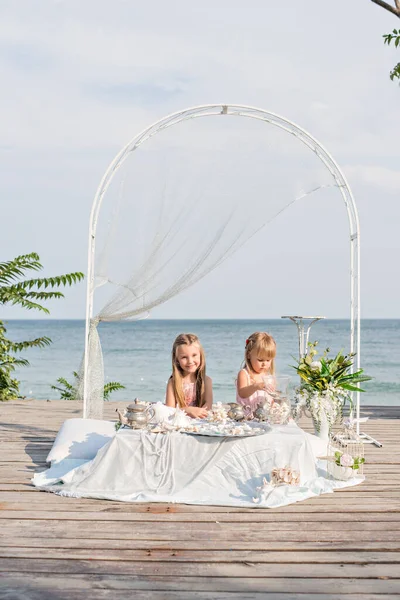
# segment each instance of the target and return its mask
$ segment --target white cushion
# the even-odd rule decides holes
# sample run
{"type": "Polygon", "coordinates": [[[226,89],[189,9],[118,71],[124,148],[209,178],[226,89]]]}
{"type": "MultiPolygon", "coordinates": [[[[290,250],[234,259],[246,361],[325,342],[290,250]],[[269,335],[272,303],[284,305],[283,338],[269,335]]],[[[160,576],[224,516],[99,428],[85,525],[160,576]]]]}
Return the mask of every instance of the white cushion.
{"type": "Polygon", "coordinates": [[[90,460],[95,457],[99,449],[112,439],[115,434],[115,423],[108,421],[91,419],[73,418],[65,421],[61,427],[46,460],[51,463],[57,463],[64,459],[85,459],[90,460]]]}

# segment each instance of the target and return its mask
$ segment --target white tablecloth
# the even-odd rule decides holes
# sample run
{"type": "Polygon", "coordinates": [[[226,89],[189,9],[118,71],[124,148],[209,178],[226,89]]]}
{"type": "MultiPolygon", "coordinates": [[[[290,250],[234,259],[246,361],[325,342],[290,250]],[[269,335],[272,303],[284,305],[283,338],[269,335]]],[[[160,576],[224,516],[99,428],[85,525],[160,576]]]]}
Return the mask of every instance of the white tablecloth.
{"type": "Polygon", "coordinates": [[[130,502],[164,502],[251,507],[278,507],[359,483],[363,478],[354,478],[346,482],[334,480],[327,477],[323,462],[317,460],[317,455],[326,455],[326,443],[305,432],[293,423],[285,426],[274,426],[264,435],[241,438],[222,438],[198,436],[177,432],[158,434],[121,428],[113,439],[100,449],[94,459],[89,461],[65,460],[45,471],[35,475],[33,482],[38,488],[67,496],[106,499],[130,502]],[[253,500],[264,476],[268,478],[273,468],[289,466],[301,472],[300,486],[277,485],[258,505],[253,500]]]}

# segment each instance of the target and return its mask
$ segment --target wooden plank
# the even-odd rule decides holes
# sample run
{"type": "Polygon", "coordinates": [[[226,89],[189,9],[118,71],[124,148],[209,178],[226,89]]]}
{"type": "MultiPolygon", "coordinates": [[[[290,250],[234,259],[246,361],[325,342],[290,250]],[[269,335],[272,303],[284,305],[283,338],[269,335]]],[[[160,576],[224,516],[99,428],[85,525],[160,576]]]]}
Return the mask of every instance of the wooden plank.
{"type": "MultiPolygon", "coordinates": [[[[53,537],[44,538],[4,536],[0,538],[0,548],[53,548],[66,550],[71,549],[137,550],[148,552],[169,551],[199,551],[199,544],[197,540],[153,540],[126,538],[128,539],[102,538],[79,538],[53,537]]],[[[272,541],[267,537],[263,540],[252,540],[248,541],[241,539],[233,541],[219,538],[214,540],[201,540],[201,552],[208,551],[227,551],[231,552],[240,551],[285,551],[290,552],[299,551],[299,541],[272,541]]],[[[346,551],[357,552],[374,551],[387,552],[391,551],[400,552],[400,539],[393,541],[359,541],[355,539],[336,542],[331,540],[325,541],[316,540],[312,542],[302,541],[301,546],[301,551],[346,551]]],[[[347,554],[347,559],[350,560],[350,554],[347,554]]],[[[69,557],[69,552],[64,555],[69,557]]]]}
{"type": "MultiPolygon", "coordinates": [[[[15,520],[21,523],[23,519],[32,522],[48,521],[52,524],[59,521],[70,521],[101,522],[101,526],[107,523],[116,522],[123,522],[127,527],[129,523],[134,527],[153,528],[152,521],[156,520],[159,527],[175,529],[180,526],[184,529],[197,527],[190,515],[180,519],[174,514],[165,514],[163,520],[158,514],[156,519],[145,520],[130,512],[120,513],[109,512],[101,513],[95,511],[91,512],[70,512],[58,511],[56,515],[45,511],[36,511],[0,510],[0,529],[6,519],[11,522],[15,520]]],[[[278,519],[270,520],[262,520],[262,513],[255,509],[253,517],[247,520],[243,518],[234,526],[238,532],[247,532],[249,523],[257,523],[264,531],[275,531],[278,527],[280,532],[293,530],[293,523],[278,519]]],[[[371,532],[376,531],[400,531],[400,521],[370,521],[365,519],[356,521],[352,520],[346,521],[346,531],[352,531],[367,530],[371,532]]],[[[209,520],[200,522],[204,530],[208,528],[214,530],[217,523],[219,530],[229,528],[232,523],[236,523],[236,519],[225,520],[219,519],[217,520],[209,520]]],[[[321,524],[313,520],[304,522],[297,522],[296,527],[310,531],[321,531],[321,524]]],[[[325,531],[337,530],[337,517],[336,520],[324,521],[324,527],[325,531]]],[[[400,512],[395,514],[400,517],[400,512]]],[[[251,517],[248,513],[246,516],[251,517]]]]}
{"type": "MultiPolygon", "coordinates": [[[[292,504],[284,507],[276,508],[271,508],[249,507],[247,510],[258,512],[263,511],[278,513],[297,512],[299,504],[301,504],[300,512],[312,512],[327,511],[340,512],[339,503],[343,509],[352,510],[355,512],[399,512],[400,508],[400,502],[396,497],[392,498],[379,497],[371,499],[367,496],[360,495],[359,498],[344,496],[338,499],[336,493],[332,493],[310,498],[298,504],[292,504]]],[[[171,504],[170,512],[178,512],[175,508],[175,504],[171,504]]],[[[131,506],[136,503],[123,502],[122,506],[131,506]]],[[[211,506],[212,510],[219,512],[221,507],[211,506]]],[[[88,499],[80,498],[79,502],[92,501],[94,499],[88,499]]],[[[203,509],[203,505],[198,505],[198,511],[203,509]]],[[[222,507],[228,511],[230,507],[222,507]]],[[[107,502],[104,500],[99,500],[99,502],[107,502]]],[[[243,508],[240,512],[246,512],[243,508]]],[[[44,503],[46,501],[42,495],[44,503]]],[[[186,505],[190,507],[196,505],[186,505]]]]}
{"type": "MultiPolygon", "coordinates": [[[[71,498],[54,494],[49,494],[34,487],[31,483],[21,484],[4,484],[0,483],[0,502],[10,500],[19,500],[26,502],[35,498],[39,499],[43,502],[45,493],[47,496],[47,503],[71,502],[71,504],[80,500],[76,498],[71,498]]],[[[386,484],[381,482],[374,484],[367,480],[356,488],[347,488],[336,490],[333,497],[341,497],[342,494],[348,497],[360,498],[360,494],[371,495],[386,495],[386,493],[391,492],[396,496],[400,491],[400,482],[391,483],[386,484]]],[[[101,501],[103,505],[114,506],[120,506],[121,502],[106,500],[102,501],[87,499],[83,499],[84,504],[94,503],[98,506],[101,501]]],[[[225,507],[224,510],[228,511],[245,512],[253,509],[238,507],[225,507]]],[[[187,506],[190,511],[192,505],[176,505],[176,510],[178,511],[187,506]]],[[[134,507],[149,506],[154,506],[154,504],[139,503],[135,503],[134,507]]],[[[161,503],[157,503],[157,506],[171,506],[171,504],[161,503]]],[[[208,506],[204,506],[202,510],[207,510],[208,506]]],[[[214,510],[219,510],[217,506],[214,510]]]]}
{"type": "MultiPolygon", "coordinates": [[[[357,565],[382,564],[400,566],[400,551],[382,551],[360,550],[356,553],[341,550],[299,551],[244,550],[209,550],[205,554],[204,549],[190,550],[133,549],[87,548],[74,548],[69,551],[67,560],[89,560],[139,562],[186,563],[239,563],[290,564],[353,564],[357,565]]],[[[37,559],[39,548],[21,547],[0,548],[0,558],[37,559]]],[[[40,548],[40,559],[65,560],[65,548],[40,548]]]]}
{"type": "MultiPolygon", "coordinates": [[[[283,513],[294,512],[319,512],[319,508],[323,512],[330,511],[337,512],[338,504],[350,506],[353,512],[398,512],[400,505],[395,494],[390,503],[384,496],[373,499],[367,496],[343,496],[338,499],[338,491],[333,494],[326,494],[309,499],[297,504],[293,504],[279,508],[257,508],[256,506],[247,508],[240,508],[229,506],[224,507],[218,506],[198,506],[191,504],[176,504],[154,503],[150,505],[143,503],[117,502],[110,500],[97,500],[90,498],[72,498],[63,496],[51,495],[51,497],[58,498],[60,502],[80,502],[91,508],[96,501],[99,508],[103,506],[111,511],[117,505],[125,507],[120,509],[131,512],[135,511],[164,512],[166,506],[169,512],[195,512],[201,510],[205,512],[226,512],[230,513],[263,512],[283,513]]],[[[40,498],[42,502],[51,506],[55,500],[46,500],[46,496],[50,497],[49,492],[41,492],[37,489],[26,484],[24,492],[32,491],[34,497],[40,498]]],[[[14,489],[14,484],[8,484],[8,489],[14,489]]]]}
{"type": "MultiPolygon", "coordinates": [[[[198,562],[196,566],[196,576],[205,578],[212,577],[224,577],[232,579],[246,577],[267,579],[272,578],[292,577],[305,578],[328,578],[397,579],[399,572],[399,565],[385,563],[345,564],[302,564],[290,563],[290,569],[286,563],[277,564],[271,562],[266,570],[264,564],[256,563],[246,563],[198,562]]],[[[58,560],[46,559],[0,558],[0,572],[37,573],[70,574],[74,573],[85,574],[97,574],[143,576],[158,575],[172,577],[192,576],[194,567],[189,563],[182,562],[176,563],[170,561],[153,563],[141,561],[131,562],[126,561],[88,560],[76,560],[72,559],[58,560]]]]}
{"type": "Polygon", "coordinates": [[[238,541],[262,541],[266,539],[273,541],[297,541],[300,546],[302,542],[331,542],[350,541],[355,539],[359,542],[372,540],[378,542],[397,542],[399,538],[399,531],[385,530],[369,530],[362,527],[357,531],[340,528],[327,530],[323,528],[311,530],[307,527],[300,528],[297,523],[291,530],[267,529],[263,526],[254,529],[247,526],[240,527],[240,522],[234,525],[214,524],[203,523],[194,525],[189,523],[182,524],[178,527],[175,523],[159,523],[156,528],[154,524],[144,523],[125,524],[119,527],[115,522],[105,522],[96,527],[93,522],[81,521],[58,521],[51,522],[33,521],[3,520],[0,527],[3,536],[47,538],[51,537],[79,538],[113,539],[117,537],[124,539],[162,540],[167,541],[197,540],[200,546],[203,540],[222,537],[233,542],[238,541]]]}
{"type": "MultiPolygon", "coordinates": [[[[119,591],[126,594],[126,590],[143,591],[182,591],[183,593],[208,591],[220,594],[224,592],[246,593],[265,592],[272,594],[326,594],[328,590],[334,590],[338,594],[395,594],[400,592],[400,579],[347,579],[327,578],[323,579],[309,578],[258,578],[246,577],[233,579],[220,577],[176,577],[152,575],[145,577],[115,576],[92,574],[88,575],[70,574],[66,577],[55,577],[53,573],[45,574],[31,574],[18,573],[18,584],[28,581],[28,585],[38,584],[43,587],[47,581],[65,581],[66,589],[81,590],[84,585],[99,592],[103,589],[111,590],[115,593],[119,591]]],[[[7,578],[14,577],[13,573],[6,573],[7,578]]],[[[59,589],[65,589],[62,585],[59,589]]],[[[348,600],[354,600],[352,596],[348,600]]],[[[306,600],[311,599],[302,597],[306,600]]]]}
{"type": "Polygon", "coordinates": [[[242,578],[228,579],[224,578],[170,577],[150,576],[146,578],[142,577],[95,575],[82,575],[70,574],[66,576],[50,574],[18,574],[18,580],[13,573],[7,573],[3,580],[9,585],[16,584],[18,589],[61,590],[83,592],[83,596],[74,596],[87,598],[91,590],[98,594],[104,591],[115,593],[115,597],[127,599],[127,591],[135,591],[135,599],[149,598],[151,600],[152,596],[143,596],[144,591],[153,594],[160,592],[165,596],[153,596],[167,600],[174,598],[170,593],[180,593],[179,599],[194,598],[205,598],[209,600],[237,597],[223,594],[241,594],[240,598],[264,598],[266,593],[268,598],[290,600],[311,600],[307,594],[313,594],[312,600],[336,600],[338,597],[343,600],[342,593],[350,600],[383,600],[387,594],[395,594],[399,591],[400,580],[346,579],[334,579],[274,578],[262,579],[242,578]],[[208,593],[215,596],[201,596],[208,593]],[[329,594],[333,589],[336,594],[329,594]],[[257,593],[263,596],[252,596],[257,593]],[[188,596],[195,593],[200,595],[188,596]]]}
{"type": "MultiPolygon", "coordinates": [[[[126,600],[126,591],[98,589],[94,590],[71,590],[63,586],[63,581],[54,579],[54,586],[46,590],[33,590],[33,584],[29,584],[23,588],[7,585],[3,593],[0,592],[0,598],[28,600],[52,600],[56,598],[60,600],[76,600],[80,598],[87,600],[107,599],[126,600]]],[[[183,591],[168,591],[167,596],[164,591],[156,590],[135,590],[135,599],[140,600],[216,600],[215,592],[183,591]]],[[[244,590],[239,592],[218,592],[218,600],[305,600],[310,600],[308,595],[294,593],[286,594],[262,592],[249,592],[244,590]]],[[[361,595],[351,595],[351,600],[380,600],[393,599],[393,595],[361,595]]],[[[313,600],[344,600],[342,595],[313,594],[313,600]]]]}
{"type": "MultiPolygon", "coordinates": [[[[223,522],[236,523],[239,517],[242,523],[268,523],[299,522],[315,523],[315,511],[278,513],[274,510],[266,509],[245,509],[241,512],[225,512],[223,507],[207,507],[210,509],[214,508],[215,512],[208,511],[200,512],[195,505],[186,505],[192,508],[191,512],[184,510],[184,506],[176,505],[175,510],[168,510],[168,505],[157,510],[150,510],[134,505],[127,503],[117,506],[109,507],[102,502],[83,500],[68,498],[68,502],[56,504],[35,499],[31,501],[0,502],[0,518],[40,519],[42,513],[44,519],[82,519],[84,514],[92,515],[86,520],[115,520],[149,522],[162,522],[166,521],[181,522],[223,522]],[[68,514],[67,518],[64,513],[68,514]]],[[[364,523],[373,521],[377,523],[384,522],[392,522],[397,529],[400,519],[400,511],[387,512],[382,509],[380,512],[366,511],[350,513],[343,513],[340,518],[342,522],[364,523]]],[[[337,524],[338,515],[336,510],[322,512],[318,510],[318,519],[319,523],[332,522],[337,524]]]]}

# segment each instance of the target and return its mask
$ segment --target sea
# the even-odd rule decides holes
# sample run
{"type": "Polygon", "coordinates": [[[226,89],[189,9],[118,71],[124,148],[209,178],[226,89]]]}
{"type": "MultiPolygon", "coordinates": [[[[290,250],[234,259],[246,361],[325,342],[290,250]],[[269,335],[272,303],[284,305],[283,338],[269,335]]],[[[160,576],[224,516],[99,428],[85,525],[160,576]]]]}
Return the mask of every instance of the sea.
{"type": "MultiPolygon", "coordinates": [[[[206,354],[207,373],[213,379],[214,401],[230,402],[235,400],[235,379],[243,361],[245,341],[252,332],[265,330],[272,335],[277,343],[277,372],[281,375],[290,375],[292,389],[298,382],[298,377],[292,366],[298,356],[298,338],[296,325],[287,319],[261,320],[148,320],[112,323],[100,323],[99,330],[104,359],[105,382],[117,381],[124,385],[125,389],[115,392],[109,400],[131,401],[136,397],[148,401],[164,401],[166,384],[171,372],[171,350],[174,339],[179,333],[190,332],[198,335],[206,354]]],[[[84,344],[85,324],[84,320],[10,320],[5,323],[8,337],[14,341],[22,341],[48,335],[52,341],[50,348],[25,350],[21,355],[29,360],[31,366],[20,368],[16,371],[22,396],[39,400],[60,398],[59,393],[51,388],[61,376],[73,384],[73,372],[78,370],[82,359],[84,344]]],[[[364,319],[361,325],[361,365],[365,373],[374,379],[364,384],[365,392],[361,398],[362,404],[375,405],[400,405],[400,319],[364,319]]],[[[310,341],[318,341],[321,352],[328,346],[333,354],[342,349],[346,354],[349,350],[350,326],[348,320],[324,320],[314,324],[310,332],[310,341]]]]}

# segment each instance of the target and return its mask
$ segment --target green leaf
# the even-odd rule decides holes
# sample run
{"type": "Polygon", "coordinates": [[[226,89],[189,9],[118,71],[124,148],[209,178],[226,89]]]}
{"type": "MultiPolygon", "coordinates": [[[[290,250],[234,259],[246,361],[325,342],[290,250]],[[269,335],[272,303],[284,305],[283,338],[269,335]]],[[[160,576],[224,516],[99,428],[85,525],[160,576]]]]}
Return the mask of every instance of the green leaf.
{"type": "Polygon", "coordinates": [[[36,347],[43,348],[50,345],[53,341],[47,337],[42,337],[34,340],[26,341],[22,342],[10,343],[9,348],[14,352],[19,352],[29,348],[36,347]]]}
{"type": "Polygon", "coordinates": [[[364,392],[367,391],[358,387],[354,386],[353,386],[349,384],[345,384],[341,386],[344,389],[348,391],[360,392],[364,392]]]}
{"type": "Polygon", "coordinates": [[[104,385],[104,390],[103,394],[104,396],[104,400],[108,400],[111,393],[118,390],[123,389],[126,387],[118,382],[108,382],[108,383],[104,385]]]}
{"type": "MultiPolygon", "coordinates": [[[[79,282],[84,278],[83,273],[79,272],[48,278],[32,278],[24,279],[28,271],[39,271],[43,268],[38,254],[33,253],[18,256],[12,260],[0,263],[0,305],[18,305],[28,310],[38,310],[49,315],[49,310],[39,302],[55,299],[60,299],[65,296],[56,288],[79,282]],[[51,288],[47,292],[44,288],[51,288]]],[[[10,376],[16,367],[28,366],[29,362],[24,358],[16,358],[14,354],[33,347],[42,348],[48,346],[52,341],[46,336],[31,340],[14,342],[6,337],[6,329],[2,321],[0,321],[0,401],[8,400],[19,396],[19,382],[10,376]]],[[[60,392],[67,395],[72,392],[65,388],[60,392]]]]}

